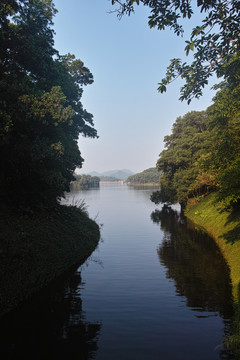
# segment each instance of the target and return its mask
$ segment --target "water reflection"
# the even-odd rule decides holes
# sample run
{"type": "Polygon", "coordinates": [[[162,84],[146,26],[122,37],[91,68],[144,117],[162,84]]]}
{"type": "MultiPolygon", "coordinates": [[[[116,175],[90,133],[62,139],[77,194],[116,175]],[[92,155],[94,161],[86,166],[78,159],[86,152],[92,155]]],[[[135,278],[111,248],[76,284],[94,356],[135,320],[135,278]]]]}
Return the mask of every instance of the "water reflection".
{"type": "Polygon", "coordinates": [[[41,298],[37,300],[33,299],[26,304],[19,310],[10,314],[1,320],[0,327],[0,353],[1,359],[72,359],[85,360],[94,359],[97,349],[97,343],[101,326],[101,323],[90,323],[85,320],[85,315],[82,309],[82,301],[80,296],[81,286],[81,274],[75,271],[67,280],[61,279],[41,294],[41,298]]]}
{"type": "MultiPolygon", "coordinates": [[[[233,314],[232,292],[229,269],[219,249],[212,238],[202,231],[196,229],[193,223],[187,219],[179,212],[167,206],[163,206],[162,210],[156,210],[150,215],[153,222],[159,224],[164,233],[162,242],[157,250],[160,262],[167,270],[166,275],[168,279],[174,279],[177,295],[186,297],[186,305],[196,312],[196,317],[200,319],[220,315],[224,321],[224,335],[226,336],[230,334],[231,319],[233,314]]],[[[233,353],[225,348],[224,343],[219,347],[221,359],[234,359],[233,353]]]]}
{"type": "MultiPolygon", "coordinates": [[[[205,233],[195,229],[193,224],[185,218],[178,212],[169,207],[165,206],[160,210],[155,210],[151,215],[152,222],[159,223],[164,233],[163,241],[157,250],[161,264],[167,268],[167,272],[166,276],[174,280],[178,296],[186,296],[187,306],[197,311],[218,312],[225,319],[229,319],[232,315],[231,290],[232,292],[229,274],[229,270],[221,253],[212,238],[205,233]]],[[[213,316],[213,313],[208,315],[195,315],[198,316],[213,316]]]]}
{"type": "Polygon", "coordinates": [[[105,243],[99,249],[99,255],[105,266],[101,268],[92,261],[82,271],[86,284],[82,284],[81,273],[76,273],[70,277],[70,281],[65,280],[46,290],[46,296],[33,305],[33,301],[23,309],[5,318],[5,324],[0,325],[0,359],[60,359],[137,360],[207,360],[232,359],[221,344],[223,333],[227,331],[232,310],[231,303],[231,288],[227,268],[213,240],[198,232],[176,212],[168,208],[151,213],[153,222],[148,218],[154,206],[149,200],[151,190],[133,190],[124,185],[109,185],[97,190],[91,190],[72,194],[77,199],[85,198],[93,218],[100,210],[100,221],[104,223],[102,234],[105,243]],[[156,252],[156,246],[158,251],[161,267],[156,252]],[[94,319],[102,320],[102,325],[94,319]],[[223,317],[215,316],[218,312],[223,317]],[[178,296],[174,296],[176,288],[178,296]],[[166,280],[165,273],[170,280],[166,280]]]}

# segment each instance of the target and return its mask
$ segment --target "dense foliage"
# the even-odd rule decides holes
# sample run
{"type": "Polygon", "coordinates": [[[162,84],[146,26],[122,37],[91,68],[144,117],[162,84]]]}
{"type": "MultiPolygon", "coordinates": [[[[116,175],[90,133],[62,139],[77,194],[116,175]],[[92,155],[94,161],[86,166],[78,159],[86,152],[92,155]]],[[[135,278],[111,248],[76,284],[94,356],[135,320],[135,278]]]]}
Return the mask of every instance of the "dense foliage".
{"type": "Polygon", "coordinates": [[[170,136],[166,136],[164,139],[166,149],[163,150],[157,163],[157,168],[163,172],[163,175],[161,179],[161,188],[159,200],[162,202],[178,202],[183,203],[188,196],[195,191],[197,178],[200,174],[200,170],[198,160],[205,149],[204,139],[206,131],[206,127],[208,119],[205,112],[191,112],[177,119],[173,126],[172,133],[170,136]]]}
{"type": "Polygon", "coordinates": [[[150,183],[155,184],[159,184],[159,180],[160,174],[156,168],[151,168],[144,170],[145,171],[133,175],[128,177],[126,181],[127,182],[133,184],[146,184],[150,183]]]}
{"type": "Polygon", "coordinates": [[[190,65],[178,58],[172,59],[167,69],[165,78],[160,82],[158,90],[161,92],[166,92],[166,86],[179,76],[185,81],[185,85],[181,89],[181,94],[180,99],[190,102],[193,97],[198,97],[202,95],[202,90],[208,82],[208,79],[214,72],[219,76],[223,75],[222,70],[234,54],[235,55],[239,54],[240,48],[239,37],[240,9],[240,0],[198,0],[197,2],[189,0],[171,0],[167,1],[157,0],[112,0],[112,4],[117,6],[116,10],[119,16],[126,14],[130,15],[134,10],[134,5],[142,5],[147,6],[150,10],[150,14],[148,23],[150,28],[155,27],[161,31],[168,27],[174,31],[177,36],[183,36],[184,30],[183,19],[190,19],[195,13],[200,15],[201,23],[192,29],[191,36],[186,42],[185,52],[187,56],[191,50],[193,53],[193,60],[190,65]]]}
{"type": "Polygon", "coordinates": [[[236,206],[240,204],[240,58],[235,56],[232,59],[226,67],[225,72],[228,77],[227,82],[220,85],[220,90],[213,99],[214,101],[213,105],[208,108],[207,112],[210,118],[209,129],[211,136],[211,153],[208,157],[207,168],[209,168],[209,172],[215,175],[215,181],[219,187],[218,198],[226,204],[232,204],[236,206]]]}
{"type": "Polygon", "coordinates": [[[212,190],[217,191],[218,195],[218,200],[222,202],[223,206],[234,208],[239,207],[240,203],[240,154],[239,150],[240,138],[240,99],[239,70],[233,71],[238,60],[233,58],[231,62],[227,65],[226,72],[232,73],[228,77],[228,81],[220,85],[220,89],[217,93],[213,100],[213,104],[204,112],[191,112],[177,119],[173,126],[172,134],[164,139],[166,149],[161,152],[160,157],[157,163],[157,168],[163,172],[161,179],[161,190],[152,195],[152,200],[156,203],[163,202],[174,203],[179,202],[184,205],[190,197],[198,200],[199,196],[208,194],[212,190]]]}
{"type": "Polygon", "coordinates": [[[97,133],[93,126],[93,118],[91,114],[84,110],[81,101],[83,85],[91,84],[94,80],[91,72],[86,68],[81,60],[75,59],[74,55],[61,56],[54,47],[52,24],[53,17],[56,12],[52,0],[12,0],[1,2],[0,15],[0,40],[1,44],[0,55],[0,157],[1,161],[0,192],[1,202],[17,205],[31,206],[35,204],[53,203],[69,189],[70,182],[74,179],[73,173],[76,167],[81,167],[83,160],[79,151],[77,141],[80,133],[85,136],[96,137],[97,133]]]}
{"type": "Polygon", "coordinates": [[[73,183],[72,181],[71,187],[74,189],[86,189],[99,187],[100,179],[100,178],[96,176],[86,175],[76,175],[75,173],[75,179],[76,179],[73,183]]]}
{"type": "Polygon", "coordinates": [[[113,176],[100,176],[100,180],[102,181],[109,182],[116,182],[121,181],[121,180],[113,176]]]}

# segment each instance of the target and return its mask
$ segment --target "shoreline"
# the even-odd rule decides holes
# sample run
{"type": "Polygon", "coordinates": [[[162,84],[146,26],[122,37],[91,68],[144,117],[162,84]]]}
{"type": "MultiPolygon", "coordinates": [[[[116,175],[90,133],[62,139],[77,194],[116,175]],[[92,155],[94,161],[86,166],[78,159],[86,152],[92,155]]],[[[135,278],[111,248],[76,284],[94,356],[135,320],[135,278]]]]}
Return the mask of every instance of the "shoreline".
{"type": "Polygon", "coordinates": [[[221,210],[215,202],[215,194],[210,194],[195,205],[188,205],[184,213],[185,213],[186,217],[193,221],[195,225],[202,227],[206,232],[212,236],[219,247],[230,268],[234,299],[238,300],[240,280],[240,211],[233,213],[221,210]]]}
{"type": "Polygon", "coordinates": [[[134,186],[139,187],[137,186],[141,187],[139,186],[148,187],[158,187],[160,186],[158,182],[158,184],[154,183],[135,183],[127,182],[125,183],[129,186],[134,186]]]}
{"type": "Polygon", "coordinates": [[[72,206],[58,205],[55,211],[53,212],[47,210],[32,214],[18,214],[9,210],[1,213],[1,222],[0,269],[0,317],[13,310],[26,300],[48,285],[53,281],[75,266],[79,266],[84,263],[96,248],[100,239],[100,233],[99,226],[78,208],[72,206]]]}
{"type": "Polygon", "coordinates": [[[233,351],[236,360],[240,358],[240,212],[239,210],[232,213],[221,209],[215,201],[215,194],[210,194],[195,205],[188,205],[185,211],[185,216],[193,222],[197,226],[201,228],[213,237],[224,257],[230,269],[230,276],[232,284],[232,290],[234,314],[233,316],[231,334],[227,337],[226,342],[227,347],[233,351]]]}

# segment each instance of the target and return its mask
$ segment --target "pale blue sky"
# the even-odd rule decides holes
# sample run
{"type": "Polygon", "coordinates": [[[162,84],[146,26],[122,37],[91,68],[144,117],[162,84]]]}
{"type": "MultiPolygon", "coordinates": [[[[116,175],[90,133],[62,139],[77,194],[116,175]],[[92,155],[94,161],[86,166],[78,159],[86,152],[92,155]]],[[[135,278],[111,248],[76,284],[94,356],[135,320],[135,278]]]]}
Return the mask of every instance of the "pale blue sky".
{"type": "MultiPolygon", "coordinates": [[[[138,7],[136,14],[130,17],[126,16],[119,21],[114,13],[109,15],[108,11],[113,9],[109,0],[54,0],[58,13],[54,19],[55,39],[55,47],[61,54],[72,53],[82,60],[94,75],[94,84],[85,87],[82,101],[85,108],[94,115],[95,126],[98,131],[100,139],[91,139],[80,137],[78,146],[85,161],[79,173],[86,173],[94,170],[99,172],[114,169],[120,169],[127,168],[136,172],[155,166],[159,154],[164,146],[163,140],[165,135],[171,134],[172,125],[177,118],[192,110],[204,110],[210,105],[214,92],[207,87],[201,100],[194,100],[189,106],[184,102],[179,101],[179,89],[182,82],[178,80],[169,86],[166,94],[161,95],[157,91],[157,84],[164,77],[166,68],[171,58],[184,56],[184,39],[175,36],[173,32],[165,31],[150,30],[147,24],[148,8],[138,7]]],[[[194,18],[187,28],[199,23],[198,18],[194,18]]]]}

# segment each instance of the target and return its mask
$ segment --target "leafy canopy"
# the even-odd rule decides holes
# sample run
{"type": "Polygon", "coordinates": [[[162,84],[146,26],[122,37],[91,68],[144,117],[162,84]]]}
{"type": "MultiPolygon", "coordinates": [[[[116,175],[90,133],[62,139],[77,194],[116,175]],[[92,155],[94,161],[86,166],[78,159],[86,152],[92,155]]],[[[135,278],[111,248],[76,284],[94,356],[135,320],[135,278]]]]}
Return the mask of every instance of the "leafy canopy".
{"type": "Polygon", "coordinates": [[[155,203],[164,202],[173,203],[178,201],[183,204],[190,198],[194,198],[194,201],[198,201],[200,196],[204,196],[211,191],[217,191],[217,198],[221,203],[224,208],[229,208],[233,209],[239,207],[240,201],[240,154],[239,150],[240,138],[240,102],[239,65],[239,57],[233,56],[230,62],[226,65],[225,70],[228,80],[216,87],[220,88],[213,100],[213,104],[204,112],[191,112],[177,119],[173,126],[172,134],[164,139],[166,149],[161,152],[157,166],[163,173],[161,180],[161,190],[153,194],[152,199],[155,203]]]}
{"type": "Polygon", "coordinates": [[[178,117],[172,128],[172,134],[164,138],[165,146],[166,149],[162,151],[157,162],[157,169],[162,172],[163,175],[160,179],[160,184],[161,188],[159,192],[155,193],[152,197],[152,201],[156,203],[163,202],[170,203],[174,203],[178,202],[184,204],[188,198],[206,190],[210,183],[208,183],[209,179],[206,177],[205,182],[199,181],[197,180],[202,177],[202,170],[199,164],[199,160],[203,154],[205,154],[208,149],[206,133],[208,118],[205,112],[192,111],[182,117],[178,117]]]}
{"type": "Polygon", "coordinates": [[[240,85],[239,81],[240,67],[236,67],[236,61],[239,66],[239,59],[234,58],[229,63],[225,71],[233,75],[228,75],[228,82],[226,82],[221,85],[221,89],[214,98],[214,103],[207,110],[210,120],[209,127],[211,134],[212,141],[211,146],[211,152],[206,165],[211,173],[216,174],[216,182],[219,186],[218,198],[223,202],[225,206],[238,206],[240,202],[240,117],[240,85]]]}
{"type": "Polygon", "coordinates": [[[156,168],[149,168],[139,173],[132,175],[127,178],[126,182],[134,184],[151,184],[149,183],[155,184],[159,184],[159,180],[160,174],[157,170],[156,168]]]}
{"type": "Polygon", "coordinates": [[[69,54],[61,56],[54,47],[52,23],[56,11],[52,0],[11,0],[1,2],[0,13],[0,91],[1,95],[0,104],[0,157],[1,163],[0,186],[0,194],[2,202],[26,206],[54,203],[59,198],[69,189],[70,183],[74,178],[74,171],[76,167],[81,167],[83,162],[77,143],[79,134],[90,137],[98,137],[93,122],[93,116],[83,108],[81,101],[83,86],[93,83],[93,76],[84,63],[73,55],[69,54]]]}
{"type": "Polygon", "coordinates": [[[95,188],[99,188],[100,180],[100,178],[96,176],[87,175],[83,175],[75,174],[75,181],[71,183],[71,188],[75,190],[84,189],[95,188]]]}
{"type": "Polygon", "coordinates": [[[203,88],[208,82],[209,77],[215,72],[218,76],[224,75],[222,70],[234,54],[239,54],[240,48],[239,40],[240,36],[239,32],[240,28],[240,0],[198,0],[197,3],[187,0],[128,0],[122,1],[116,0],[112,0],[112,4],[116,6],[116,11],[120,17],[125,14],[129,15],[134,12],[135,6],[141,4],[148,7],[150,11],[149,19],[148,23],[150,28],[156,28],[163,31],[167,26],[175,32],[177,36],[183,36],[184,30],[182,23],[182,19],[190,19],[194,13],[200,13],[202,18],[202,22],[192,29],[191,36],[186,42],[185,52],[187,56],[191,51],[193,54],[193,60],[191,64],[184,62],[178,58],[172,59],[167,69],[165,78],[163,78],[159,84],[158,91],[162,93],[166,91],[166,86],[179,77],[183,79],[185,83],[180,92],[180,100],[187,100],[189,104],[193,97],[199,98],[202,94],[203,88]]]}

